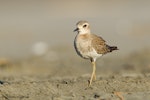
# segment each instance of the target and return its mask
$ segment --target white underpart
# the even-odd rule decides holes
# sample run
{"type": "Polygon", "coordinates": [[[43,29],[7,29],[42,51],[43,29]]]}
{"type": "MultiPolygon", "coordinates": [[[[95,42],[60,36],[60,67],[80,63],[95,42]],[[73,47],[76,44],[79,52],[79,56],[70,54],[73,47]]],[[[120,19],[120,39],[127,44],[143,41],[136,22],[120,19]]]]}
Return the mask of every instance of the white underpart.
{"type": "Polygon", "coordinates": [[[93,58],[94,61],[96,61],[96,59],[102,56],[102,54],[98,54],[94,48],[92,48],[92,51],[84,53],[82,53],[82,56],[86,58],[93,58]]]}
{"type": "Polygon", "coordinates": [[[96,60],[96,59],[102,56],[102,54],[98,54],[94,48],[92,48],[92,52],[88,52],[88,56],[89,54],[94,60],[95,62],[96,60]]]}

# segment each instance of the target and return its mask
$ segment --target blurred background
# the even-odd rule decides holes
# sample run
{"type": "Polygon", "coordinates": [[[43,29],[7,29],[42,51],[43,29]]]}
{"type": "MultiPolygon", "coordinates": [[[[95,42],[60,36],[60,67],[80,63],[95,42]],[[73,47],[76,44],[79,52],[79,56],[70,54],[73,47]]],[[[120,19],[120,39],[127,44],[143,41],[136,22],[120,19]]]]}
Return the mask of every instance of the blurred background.
{"type": "MultiPolygon", "coordinates": [[[[116,69],[124,67],[128,69],[134,69],[135,66],[143,66],[139,68],[147,68],[144,70],[150,69],[150,63],[149,65],[150,55],[150,4],[149,0],[98,0],[65,0],[61,1],[55,0],[4,0],[0,2],[0,60],[1,66],[6,65],[10,62],[19,60],[26,61],[34,66],[48,66],[52,66],[56,66],[56,68],[68,66],[68,68],[77,69],[76,67],[79,66],[79,69],[83,64],[83,66],[90,66],[88,62],[78,57],[74,49],[73,44],[74,39],[76,35],[73,31],[75,28],[76,23],[80,20],[86,20],[90,23],[92,32],[102,37],[106,40],[108,44],[118,46],[119,50],[107,55],[98,62],[98,66],[99,65],[115,66],[116,69]],[[49,65],[42,65],[43,61],[48,64],[49,65]],[[39,64],[34,65],[33,62],[39,64]]],[[[106,68],[104,67],[100,67],[100,70],[106,68]]],[[[89,72],[92,69],[89,67],[89,72]]]]}

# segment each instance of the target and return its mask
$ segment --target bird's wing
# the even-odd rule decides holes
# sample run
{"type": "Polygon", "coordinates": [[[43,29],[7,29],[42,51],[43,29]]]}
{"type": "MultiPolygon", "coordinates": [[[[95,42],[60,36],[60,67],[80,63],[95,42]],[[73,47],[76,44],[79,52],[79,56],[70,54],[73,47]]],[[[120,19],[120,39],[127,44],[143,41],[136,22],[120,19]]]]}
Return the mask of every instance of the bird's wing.
{"type": "Polygon", "coordinates": [[[91,34],[92,39],[91,42],[92,47],[95,49],[98,54],[106,54],[107,52],[111,52],[110,51],[106,43],[105,44],[105,40],[101,37],[94,34],[91,34]]]}

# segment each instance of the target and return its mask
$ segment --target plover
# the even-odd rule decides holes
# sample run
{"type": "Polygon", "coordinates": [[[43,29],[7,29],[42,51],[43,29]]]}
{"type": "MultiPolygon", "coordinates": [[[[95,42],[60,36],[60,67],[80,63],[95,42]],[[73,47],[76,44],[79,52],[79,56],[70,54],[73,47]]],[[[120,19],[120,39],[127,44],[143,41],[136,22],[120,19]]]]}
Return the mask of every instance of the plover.
{"type": "Polygon", "coordinates": [[[92,74],[89,83],[88,81],[88,86],[91,86],[93,79],[96,80],[96,65],[95,63],[97,59],[98,58],[105,54],[106,54],[115,50],[118,50],[117,46],[110,46],[106,44],[104,39],[101,37],[91,33],[90,26],[88,22],[86,21],[80,21],[76,24],[77,28],[74,31],[74,32],[77,31],[77,34],[74,41],[74,46],[76,51],[78,55],[85,59],[89,59],[91,61],[93,68],[92,74]]]}

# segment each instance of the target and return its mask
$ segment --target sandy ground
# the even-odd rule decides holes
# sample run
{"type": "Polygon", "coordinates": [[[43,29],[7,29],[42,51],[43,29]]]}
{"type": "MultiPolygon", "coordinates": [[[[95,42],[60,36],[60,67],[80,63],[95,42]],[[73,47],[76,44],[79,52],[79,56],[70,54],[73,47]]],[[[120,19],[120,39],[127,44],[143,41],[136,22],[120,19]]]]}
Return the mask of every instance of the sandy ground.
{"type": "Polygon", "coordinates": [[[60,50],[63,52],[59,54],[57,53],[60,56],[58,57],[49,56],[56,59],[52,59],[46,56],[37,57],[33,57],[26,59],[16,61],[6,62],[1,62],[0,69],[0,100],[150,100],[150,65],[149,61],[150,57],[149,55],[149,51],[143,51],[132,54],[126,57],[119,58],[113,59],[115,58],[108,58],[108,56],[104,57],[97,61],[97,80],[93,82],[92,87],[87,87],[88,81],[90,79],[90,75],[92,71],[92,68],[89,61],[84,60],[79,57],[74,53],[69,52],[65,54],[65,50],[60,50]]]}

